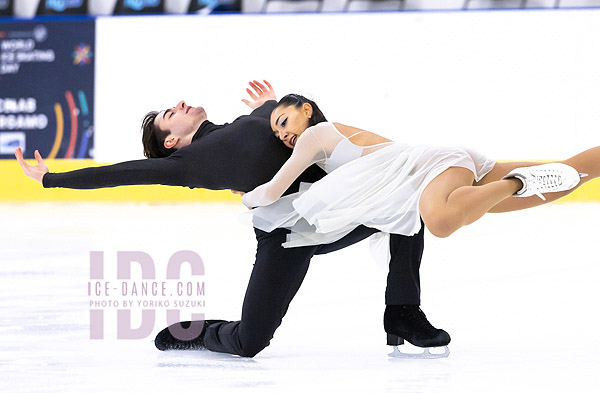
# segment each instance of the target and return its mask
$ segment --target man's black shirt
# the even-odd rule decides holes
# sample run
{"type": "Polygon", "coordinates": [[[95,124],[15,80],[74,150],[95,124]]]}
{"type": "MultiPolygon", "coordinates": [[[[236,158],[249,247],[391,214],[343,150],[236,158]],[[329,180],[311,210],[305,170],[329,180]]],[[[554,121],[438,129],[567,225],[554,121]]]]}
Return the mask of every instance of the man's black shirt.
{"type": "MultiPolygon", "coordinates": [[[[107,166],[87,168],[63,173],[46,173],[43,178],[43,184],[45,188],[57,187],[81,189],[89,189],[129,185],[157,184],[216,190],[231,189],[247,192],[271,180],[293,152],[274,136],[269,123],[270,114],[276,105],[276,101],[268,101],[249,115],[239,117],[231,123],[216,125],[209,121],[204,121],[195,134],[190,145],[179,149],[168,157],[162,158],[135,160],[107,166]]],[[[300,181],[311,183],[316,181],[326,174],[313,164],[285,193],[296,192],[300,181]]]]}

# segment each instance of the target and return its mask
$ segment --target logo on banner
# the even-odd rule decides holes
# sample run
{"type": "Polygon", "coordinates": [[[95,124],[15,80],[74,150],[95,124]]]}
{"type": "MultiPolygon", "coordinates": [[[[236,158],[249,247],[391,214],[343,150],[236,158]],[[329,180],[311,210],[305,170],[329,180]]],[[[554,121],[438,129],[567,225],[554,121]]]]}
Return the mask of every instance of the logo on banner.
{"type": "Polygon", "coordinates": [[[16,149],[20,146],[25,152],[25,133],[21,132],[14,132],[6,133],[0,132],[0,154],[13,154],[16,149]]]}
{"type": "Polygon", "coordinates": [[[132,9],[137,11],[141,11],[143,9],[147,7],[158,7],[160,4],[160,0],[125,0],[124,2],[124,6],[132,9]]]}
{"type": "Polygon", "coordinates": [[[44,42],[48,37],[48,31],[46,27],[42,25],[37,25],[33,30],[33,36],[35,40],[39,43],[44,42]]]}
{"type": "Polygon", "coordinates": [[[220,2],[219,0],[197,0],[197,4],[196,7],[201,8],[208,8],[212,10],[218,7],[220,2]]]}
{"type": "Polygon", "coordinates": [[[46,0],[46,8],[57,12],[61,12],[68,8],[78,8],[83,6],[83,0],[46,0]]]}
{"type": "Polygon", "coordinates": [[[93,54],[91,50],[91,46],[81,43],[75,47],[73,54],[73,59],[74,57],[73,64],[76,65],[85,65],[91,63],[91,58],[93,54]]]}

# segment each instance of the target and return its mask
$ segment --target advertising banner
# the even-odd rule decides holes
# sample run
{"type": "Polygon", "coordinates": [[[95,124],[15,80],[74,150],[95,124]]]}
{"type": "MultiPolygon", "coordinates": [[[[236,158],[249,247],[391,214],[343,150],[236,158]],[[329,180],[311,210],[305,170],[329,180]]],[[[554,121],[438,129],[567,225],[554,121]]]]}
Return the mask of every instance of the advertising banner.
{"type": "Polygon", "coordinates": [[[164,12],[164,0],[118,0],[115,6],[114,14],[159,14],[164,12]]]}
{"type": "Polygon", "coordinates": [[[5,16],[12,16],[13,14],[13,7],[12,0],[0,0],[0,17],[5,16]]]}
{"type": "Polygon", "coordinates": [[[37,15],[83,15],[87,14],[87,0],[40,0],[38,6],[37,15]]]}
{"type": "Polygon", "coordinates": [[[26,158],[33,158],[36,149],[46,158],[93,158],[93,137],[95,20],[90,19],[77,20],[47,21],[24,21],[0,23],[0,159],[12,158],[15,148],[22,147],[26,158]]]}
{"type": "Polygon", "coordinates": [[[241,0],[190,0],[188,9],[188,13],[201,13],[209,11],[222,12],[241,12],[241,0]]]}

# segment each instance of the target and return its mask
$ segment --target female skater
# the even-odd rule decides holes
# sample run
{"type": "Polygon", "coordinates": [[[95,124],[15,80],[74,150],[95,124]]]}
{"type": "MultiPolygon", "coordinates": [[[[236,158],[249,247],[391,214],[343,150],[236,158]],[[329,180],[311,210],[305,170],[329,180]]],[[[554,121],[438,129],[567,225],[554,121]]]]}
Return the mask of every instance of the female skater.
{"type": "Polygon", "coordinates": [[[487,212],[506,212],[538,206],[566,195],[582,184],[600,175],[600,147],[595,147],[560,163],[543,164],[531,162],[497,163],[468,148],[449,148],[426,146],[411,147],[397,143],[373,133],[341,124],[328,122],[315,103],[299,95],[291,94],[281,99],[271,116],[271,125],[275,135],[294,151],[291,157],[272,180],[243,195],[243,202],[248,207],[268,206],[252,210],[254,227],[267,231],[280,227],[292,228],[292,233],[283,247],[289,247],[334,241],[361,224],[389,233],[412,235],[420,230],[421,218],[431,233],[438,237],[447,237],[461,227],[475,222],[487,212]],[[315,162],[329,174],[306,190],[281,198],[283,192],[303,170],[315,162]]]}

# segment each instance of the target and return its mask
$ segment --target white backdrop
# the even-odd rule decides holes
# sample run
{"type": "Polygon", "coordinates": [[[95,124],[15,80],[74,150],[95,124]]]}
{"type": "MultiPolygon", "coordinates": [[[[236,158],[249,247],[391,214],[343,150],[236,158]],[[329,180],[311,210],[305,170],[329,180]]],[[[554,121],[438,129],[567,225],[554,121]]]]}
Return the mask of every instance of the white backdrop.
{"type": "Polygon", "coordinates": [[[560,159],[600,142],[600,10],[551,10],[547,11],[523,11],[345,14],[128,17],[98,19],[97,27],[96,70],[96,160],[104,162],[141,158],[140,120],[147,111],[172,106],[182,99],[195,106],[202,104],[213,122],[226,122],[250,111],[240,102],[249,79],[267,79],[272,82],[279,96],[292,92],[310,95],[317,101],[329,120],[359,126],[402,142],[468,145],[495,159],[560,159]]]}

